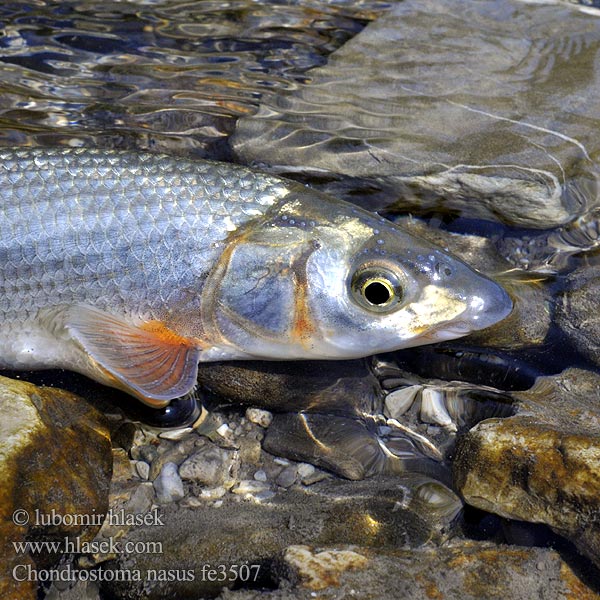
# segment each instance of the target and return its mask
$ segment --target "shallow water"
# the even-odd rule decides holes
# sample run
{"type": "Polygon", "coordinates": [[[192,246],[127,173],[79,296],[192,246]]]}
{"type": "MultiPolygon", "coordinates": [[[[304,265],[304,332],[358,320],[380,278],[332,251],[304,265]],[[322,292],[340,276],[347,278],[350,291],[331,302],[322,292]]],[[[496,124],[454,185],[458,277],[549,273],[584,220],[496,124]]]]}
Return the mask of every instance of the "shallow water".
{"type": "Polygon", "coordinates": [[[32,1],[3,2],[0,6],[0,141],[3,145],[26,144],[63,144],[163,150],[224,159],[229,153],[223,141],[232,131],[237,117],[254,113],[264,97],[292,89],[305,79],[305,71],[326,61],[326,56],[363,28],[364,24],[381,12],[384,3],[370,0],[359,2],[338,2],[258,3],[248,0],[194,2],[178,0],[156,1],[32,1]]]}

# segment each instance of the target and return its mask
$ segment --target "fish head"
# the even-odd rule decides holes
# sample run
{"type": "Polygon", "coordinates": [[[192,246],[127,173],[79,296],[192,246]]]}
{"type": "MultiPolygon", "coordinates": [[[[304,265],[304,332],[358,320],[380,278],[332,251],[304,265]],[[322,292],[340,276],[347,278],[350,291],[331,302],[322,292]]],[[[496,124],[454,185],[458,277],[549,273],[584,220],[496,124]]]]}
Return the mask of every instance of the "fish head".
{"type": "Polygon", "coordinates": [[[475,271],[463,262],[440,248],[407,232],[380,216],[307,190],[289,199],[264,219],[246,231],[236,233],[206,288],[209,319],[219,340],[237,350],[214,355],[219,359],[242,358],[293,359],[348,359],[456,338],[494,324],[507,316],[512,310],[511,299],[500,285],[475,271]]]}

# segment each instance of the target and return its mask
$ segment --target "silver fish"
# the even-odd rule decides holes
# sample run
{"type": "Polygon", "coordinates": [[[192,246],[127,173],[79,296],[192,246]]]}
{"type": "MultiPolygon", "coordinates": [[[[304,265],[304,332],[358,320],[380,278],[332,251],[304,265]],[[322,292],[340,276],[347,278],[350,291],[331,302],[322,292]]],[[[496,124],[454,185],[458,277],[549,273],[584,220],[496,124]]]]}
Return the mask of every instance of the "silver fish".
{"type": "Polygon", "coordinates": [[[239,359],[346,359],[458,337],[491,325],[509,314],[512,304],[504,289],[435,246],[409,234],[380,217],[295,183],[229,164],[177,159],[162,155],[92,149],[3,149],[0,150],[1,219],[0,224],[0,366],[13,369],[62,368],[78,371],[105,384],[124,390],[151,406],[160,407],[194,389],[199,361],[239,359]]]}

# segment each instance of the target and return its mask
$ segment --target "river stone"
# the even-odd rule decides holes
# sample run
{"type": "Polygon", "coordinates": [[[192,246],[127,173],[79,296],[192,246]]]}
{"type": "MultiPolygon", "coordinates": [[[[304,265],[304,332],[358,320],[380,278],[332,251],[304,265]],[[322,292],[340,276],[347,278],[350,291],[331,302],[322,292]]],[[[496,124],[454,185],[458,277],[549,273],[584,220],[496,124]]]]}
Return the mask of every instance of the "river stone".
{"type": "Polygon", "coordinates": [[[528,4],[512,0],[469,2],[462,0],[408,0],[394,5],[385,16],[372,23],[330,56],[326,65],[311,70],[306,84],[264,100],[258,114],[240,119],[231,143],[244,162],[269,163],[278,174],[308,171],[328,182],[325,189],[356,201],[358,189],[373,199],[370,208],[393,208],[412,212],[441,210],[528,228],[548,228],[560,225],[585,212],[595,195],[597,160],[600,148],[596,132],[600,126],[600,105],[597,101],[597,76],[600,60],[600,20],[567,5],[528,4]]]}
{"type": "Polygon", "coordinates": [[[359,546],[297,547],[288,548],[275,569],[278,588],[269,592],[253,590],[224,590],[218,600],[301,600],[347,598],[390,600],[405,598],[440,600],[529,600],[533,598],[595,600],[600,597],[579,578],[556,551],[546,548],[528,548],[498,545],[482,542],[454,540],[440,548],[425,548],[413,550],[376,550],[359,546]]]}
{"type": "Polygon", "coordinates": [[[600,266],[587,266],[576,269],[567,277],[564,291],[557,304],[556,321],[563,332],[567,334],[575,346],[582,354],[596,365],[600,365],[600,313],[598,309],[598,300],[600,296],[600,266]]]}
{"type": "Polygon", "coordinates": [[[364,359],[340,361],[236,361],[199,364],[199,380],[205,390],[218,397],[243,406],[257,407],[274,412],[297,412],[301,410],[329,413],[369,412],[373,404],[379,400],[377,382],[364,359]]]}
{"type": "MultiPolygon", "coordinates": [[[[379,478],[358,482],[336,480],[319,482],[307,488],[294,487],[273,495],[268,502],[243,501],[236,493],[222,496],[219,507],[209,501],[192,508],[170,504],[160,508],[164,527],[134,527],[122,538],[122,542],[161,542],[161,553],[144,552],[120,555],[116,560],[105,564],[105,568],[140,571],[141,581],[116,581],[104,583],[102,591],[111,597],[152,600],[166,597],[191,598],[213,596],[223,588],[240,584],[228,569],[235,565],[259,565],[260,582],[267,586],[273,575],[268,566],[290,546],[304,544],[309,540],[316,545],[356,544],[375,549],[416,547],[445,540],[458,528],[456,516],[462,505],[456,495],[436,481],[420,475],[408,474],[392,478],[379,478]],[[151,569],[180,575],[176,581],[151,581],[147,575],[151,569]],[[209,569],[222,568],[226,578],[211,580],[205,573],[209,569]]],[[[256,481],[247,481],[239,485],[261,484],[256,481]]]]}
{"type": "Polygon", "coordinates": [[[206,444],[204,447],[194,453],[181,464],[179,470],[179,474],[183,480],[187,480],[196,483],[211,487],[223,485],[227,480],[231,479],[230,472],[233,462],[233,453],[212,444],[206,444]]]}
{"type": "Polygon", "coordinates": [[[489,419],[481,422],[458,440],[454,465],[455,482],[466,503],[511,519],[547,524],[557,533],[573,541],[580,551],[600,567],[600,419],[600,374],[576,369],[570,369],[557,376],[539,378],[531,391],[514,393],[517,400],[517,415],[504,419],[489,419]]]}
{"type": "Polygon", "coordinates": [[[112,465],[110,435],[103,416],[83,400],[73,394],[57,389],[40,387],[0,376],[0,470],[2,474],[2,485],[0,489],[0,537],[2,564],[0,575],[0,598],[23,600],[36,597],[36,579],[20,582],[12,577],[12,569],[18,565],[29,565],[33,568],[48,568],[61,558],[62,554],[36,555],[35,565],[30,555],[17,555],[12,543],[26,540],[55,541],[63,542],[65,537],[91,540],[100,526],[93,523],[108,509],[108,496],[112,465]],[[56,523],[45,527],[36,525],[36,510],[41,515],[56,515],[56,523]],[[11,517],[16,511],[26,511],[30,519],[20,527],[15,524],[11,517]],[[77,524],[62,518],[67,515],[82,515],[77,524]],[[87,526],[82,522],[90,515],[87,526]]]}
{"type": "Polygon", "coordinates": [[[172,462],[167,462],[162,468],[160,473],[154,481],[154,487],[158,501],[163,504],[166,504],[180,500],[185,496],[182,480],[178,472],[178,468],[176,464],[172,462]]]}

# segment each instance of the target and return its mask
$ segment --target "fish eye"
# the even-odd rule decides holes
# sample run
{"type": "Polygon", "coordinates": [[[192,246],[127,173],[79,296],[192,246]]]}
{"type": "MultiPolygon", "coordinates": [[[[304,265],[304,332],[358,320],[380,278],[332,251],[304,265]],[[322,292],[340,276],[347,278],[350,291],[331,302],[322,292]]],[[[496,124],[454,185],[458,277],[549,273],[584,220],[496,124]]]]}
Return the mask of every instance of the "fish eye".
{"type": "Polygon", "coordinates": [[[366,267],[356,271],[352,278],[351,288],[354,299],[363,307],[375,312],[388,312],[396,308],[403,298],[403,287],[399,276],[390,270],[382,267],[366,267]]]}

